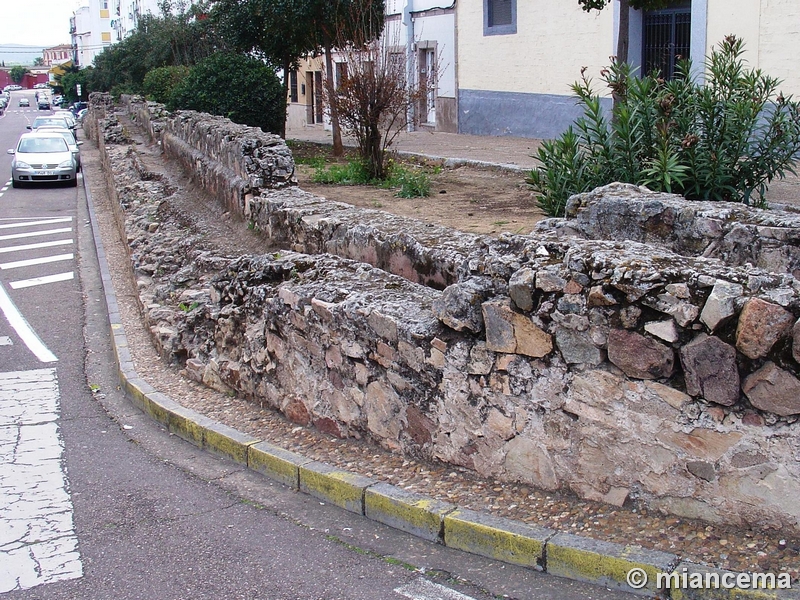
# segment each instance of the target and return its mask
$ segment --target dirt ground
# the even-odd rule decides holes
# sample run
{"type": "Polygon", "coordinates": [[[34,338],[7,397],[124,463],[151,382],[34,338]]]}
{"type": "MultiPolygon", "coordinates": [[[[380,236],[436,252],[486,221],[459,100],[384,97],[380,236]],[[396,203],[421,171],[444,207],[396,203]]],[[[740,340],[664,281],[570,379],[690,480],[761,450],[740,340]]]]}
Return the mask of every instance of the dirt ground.
{"type": "Polygon", "coordinates": [[[330,154],[330,147],[311,143],[293,142],[292,149],[300,188],[331,200],[348,203],[359,207],[374,208],[476,234],[529,233],[538,221],[546,216],[538,206],[530,187],[524,182],[524,175],[497,169],[466,166],[448,168],[432,163],[405,163],[411,168],[420,168],[430,175],[431,193],[429,197],[408,199],[396,197],[397,190],[361,185],[318,184],[311,181],[316,168],[308,163],[321,158],[329,165],[337,162],[344,163],[346,159],[334,159],[330,154]]]}

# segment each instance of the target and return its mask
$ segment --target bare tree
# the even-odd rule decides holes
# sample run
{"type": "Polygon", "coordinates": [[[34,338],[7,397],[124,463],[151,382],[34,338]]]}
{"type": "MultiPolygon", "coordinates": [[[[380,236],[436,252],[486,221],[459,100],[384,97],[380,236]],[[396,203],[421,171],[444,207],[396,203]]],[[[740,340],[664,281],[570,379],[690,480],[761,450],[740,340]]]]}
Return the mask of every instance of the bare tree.
{"type": "Polygon", "coordinates": [[[374,21],[370,21],[369,15],[358,12],[351,16],[350,27],[356,24],[362,28],[360,36],[349,32],[350,40],[343,40],[337,45],[346,65],[336,86],[332,85],[325,86],[326,99],[331,109],[338,114],[343,133],[356,139],[360,155],[371,178],[381,180],[387,177],[387,151],[401,131],[407,128],[415,113],[415,109],[428,92],[428,86],[433,85],[436,77],[430,77],[421,85],[407,77],[406,45],[400,43],[399,29],[387,27],[380,38],[375,40],[374,21]]]}

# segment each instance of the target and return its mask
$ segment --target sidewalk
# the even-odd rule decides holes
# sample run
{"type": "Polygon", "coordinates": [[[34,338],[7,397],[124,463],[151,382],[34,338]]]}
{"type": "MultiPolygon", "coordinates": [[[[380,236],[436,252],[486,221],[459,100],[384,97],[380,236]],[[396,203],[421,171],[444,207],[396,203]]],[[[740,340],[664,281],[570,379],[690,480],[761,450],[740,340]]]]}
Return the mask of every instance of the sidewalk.
{"type": "MultiPolygon", "coordinates": [[[[507,167],[516,170],[531,170],[536,164],[534,156],[542,140],[531,138],[480,136],[427,131],[400,132],[391,148],[399,152],[425,156],[430,158],[451,160],[458,163],[463,162],[507,167]]],[[[303,128],[287,129],[286,139],[311,142],[332,144],[332,133],[321,126],[308,126],[303,128]]],[[[346,146],[356,146],[355,140],[346,137],[343,141],[346,146]]]]}

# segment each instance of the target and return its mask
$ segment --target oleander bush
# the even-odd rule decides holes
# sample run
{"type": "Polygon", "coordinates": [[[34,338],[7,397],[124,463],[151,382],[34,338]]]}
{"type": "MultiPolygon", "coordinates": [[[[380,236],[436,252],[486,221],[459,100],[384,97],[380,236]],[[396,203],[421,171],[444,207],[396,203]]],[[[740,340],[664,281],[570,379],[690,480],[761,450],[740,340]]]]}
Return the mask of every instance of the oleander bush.
{"type": "Polygon", "coordinates": [[[680,194],[691,200],[733,201],[765,206],[764,196],[772,180],[794,172],[794,159],[800,149],[800,104],[779,92],[780,81],[746,65],[743,40],[729,35],[713,51],[706,64],[706,81],[700,84],[692,75],[692,63],[688,60],[681,61],[673,78],[667,82],[657,72],[640,78],[629,64],[614,62],[600,73],[602,80],[610,90],[614,101],[610,114],[603,106],[584,70],[572,89],[585,112],[560,138],[543,142],[537,154],[540,166],[532,170],[527,180],[534,190],[543,209],[552,216],[562,216],[568,197],[615,181],[643,185],[653,190],[680,194]]]}

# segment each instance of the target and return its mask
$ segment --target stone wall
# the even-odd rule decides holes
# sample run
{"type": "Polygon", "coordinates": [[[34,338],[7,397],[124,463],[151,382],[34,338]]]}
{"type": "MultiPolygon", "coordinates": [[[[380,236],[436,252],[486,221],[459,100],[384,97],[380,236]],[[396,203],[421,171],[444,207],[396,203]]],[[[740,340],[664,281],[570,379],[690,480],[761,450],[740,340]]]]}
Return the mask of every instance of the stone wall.
{"type": "MultiPolygon", "coordinates": [[[[526,482],[547,490],[569,490],[587,498],[618,504],[631,500],[670,513],[718,522],[800,530],[800,283],[789,271],[778,272],[702,256],[679,254],[683,244],[586,239],[566,236],[567,228],[582,232],[575,220],[550,224],[528,236],[481,237],[430,226],[377,211],[363,211],[317,198],[293,187],[266,191],[240,206],[252,223],[285,250],[262,256],[220,257],[158,213],[162,192],[129,183],[136,177],[135,151],[101,141],[114,184],[124,189],[125,225],[147,319],[164,354],[184,366],[189,376],[279,410],[291,420],[342,437],[366,438],[399,452],[467,467],[486,477],[526,482]]],[[[743,224],[771,214],[787,238],[796,239],[793,215],[752,213],[738,206],[743,224]]],[[[715,219],[735,229],[736,224],[720,215],[732,209],[719,204],[701,215],[676,209],[679,219],[715,219]]],[[[635,192],[614,187],[598,195],[613,198],[624,192],[635,207],[635,192]]],[[[640,189],[641,202],[673,202],[640,189]]],[[[164,131],[180,129],[169,120],[183,118],[164,114],[164,131]]],[[[649,240],[635,228],[629,238],[649,240]]]]}

